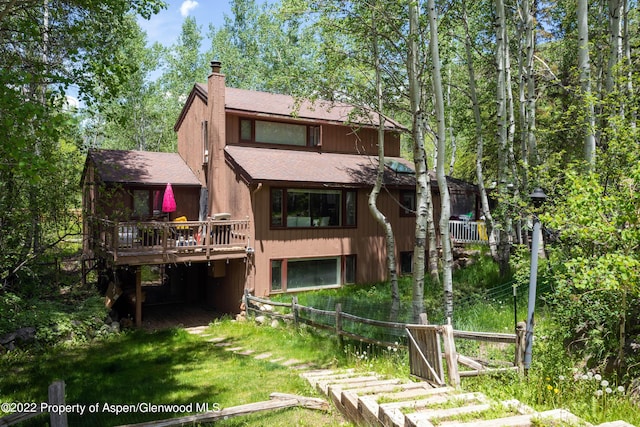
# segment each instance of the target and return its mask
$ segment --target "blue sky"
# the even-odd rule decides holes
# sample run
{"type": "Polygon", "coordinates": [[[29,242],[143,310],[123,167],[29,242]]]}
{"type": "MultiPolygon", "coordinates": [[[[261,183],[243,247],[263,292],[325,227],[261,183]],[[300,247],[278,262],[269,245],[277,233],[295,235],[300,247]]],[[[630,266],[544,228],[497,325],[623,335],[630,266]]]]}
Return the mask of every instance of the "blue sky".
{"type": "Polygon", "coordinates": [[[149,44],[156,42],[169,46],[177,42],[181,29],[182,23],[187,16],[195,17],[197,25],[201,27],[202,35],[206,38],[210,23],[219,28],[224,23],[224,14],[231,16],[230,0],[167,0],[168,8],[155,15],[149,20],[139,20],[140,27],[147,33],[149,44]]]}

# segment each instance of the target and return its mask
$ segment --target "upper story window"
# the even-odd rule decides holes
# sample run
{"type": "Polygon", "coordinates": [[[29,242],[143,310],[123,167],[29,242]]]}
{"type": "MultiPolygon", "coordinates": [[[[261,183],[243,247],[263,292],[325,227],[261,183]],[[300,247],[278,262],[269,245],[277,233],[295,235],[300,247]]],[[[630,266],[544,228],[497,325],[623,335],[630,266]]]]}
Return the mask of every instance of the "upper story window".
{"type": "Polygon", "coordinates": [[[251,142],[309,147],[321,146],[321,137],[320,126],[312,125],[307,125],[257,120],[245,118],[240,118],[240,140],[246,142],[251,142]]]}
{"type": "Polygon", "coordinates": [[[272,188],[271,193],[271,227],[351,227],[356,226],[356,190],[330,190],[294,189],[272,188]]]}
{"type": "Polygon", "coordinates": [[[416,195],[415,190],[400,190],[400,216],[415,216],[416,208],[416,195]]]}

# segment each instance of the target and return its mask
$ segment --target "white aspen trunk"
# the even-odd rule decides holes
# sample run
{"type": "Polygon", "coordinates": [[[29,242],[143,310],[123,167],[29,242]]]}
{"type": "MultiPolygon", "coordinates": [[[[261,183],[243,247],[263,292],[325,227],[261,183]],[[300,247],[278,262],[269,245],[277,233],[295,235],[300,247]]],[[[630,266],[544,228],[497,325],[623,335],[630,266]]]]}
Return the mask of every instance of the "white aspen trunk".
{"type": "MultiPolygon", "coordinates": [[[[499,148],[498,157],[498,191],[504,197],[507,193],[507,180],[509,176],[508,166],[509,150],[508,141],[506,87],[506,21],[504,4],[504,0],[496,0],[495,4],[496,8],[496,19],[495,23],[496,33],[496,66],[497,72],[496,95],[496,110],[497,130],[496,134],[497,144],[499,148]]],[[[499,228],[498,251],[498,261],[501,277],[507,276],[509,269],[508,265],[510,245],[508,231],[506,212],[502,219],[502,223],[499,228]]]]}
{"type": "Polygon", "coordinates": [[[595,164],[596,152],[595,123],[595,114],[594,103],[591,88],[591,71],[589,49],[588,14],[588,0],[578,0],[577,9],[578,37],[578,66],[580,73],[580,79],[582,95],[587,109],[585,116],[584,147],[584,158],[589,167],[593,168],[595,164]]]}
{"type": "Polygon", "coordinates": [[[451,148],[451,155],[449,165],[449,170],[448,175],[453,176],[454,172],[456,157],[457,146],[456,141],[454,134],[453,123],[453,113],[451,107],[451,93],[452,71],[452,64],[449,62],[448,71],[447,100],[447,104],[449,112],[449,121],[448,125],[449,135],[449,140],[451,148]]]}
{"type": "Polygon", "coordinates": [[[421,94],[422,90],[418,74],[418,6],[416,2],[409,2],[409,48],[407,65],[408,69],[410,101],[412,120],[413,149],[416,178],[416,220],[413,265],[413,294],[412,299],[413,321],[418,322],[420,314],[424,311],[424,300],[425,252],[428,246],[429,272],[434,283],[439,283],[438,266],[438,260],[435,229],[433,218],[433,209],[430,178],[428,172],[424,142],[425,121],[423,115],[421,94]]]}
{"type": "Polygon", "coordinates": [[[465,49],[469,79],[469,89],[474,117],[476,138],[476,156],[475,167],[481,205],[488,237],[490,250],[492,257],[497,260],[497,248],[495,232],[495,224],[490,210],[488,198],[484,182],[483,171],[483,152],[484,144],[482,130],[482,123],[475,81],[475,73],[473,63],[472,46],[469,32],[466,8],[466,1],[463,0],[462,6],[463,10],[463,24],[465,27],[465,49]]]}
{"type": "Polygon", "coordinates": [[[616,67],[622,57],[622,37],[621,24],[622,0],[608,0],[609,22],[609,27],[610,49],[607,68],[605,89],[609,94],[613,92],[615,88],[616,83],[615,73],[616,75],[616,67]]]}
{"type": "Polygon", "coordinates": [[[527,163],[535,167],[539,163],[537,151],[536,126],[536,94],[534,62],[536,35],[534,20],[535,12],[533,8],[536,4],[531,4],[530,0],[522,0],[522,12],[525,28],[525,62],[523,79],[526,83],[526,106],[525,110],[526,124],[526,141],[528,156],[527,163]]]}
{"type": "Polygon", "coordinates": [[[428,0],[427,5],[429,17],[430,37],[430,50],[433,64],[432,81],[435,100],[435,111],[437,126],[436,138],[438,150],[436,173],[440,196],[441,207],[439,224],[443,258],[443,278],[445,318],[449,320],[453,320],[453,295],[452,272],[453,259],[451,242],[449,230],[450,204],[450,199],[446,176],[445,177],[446,139],[445,114],[438,39],[437,14],[434,0],[428,0]]]}
{"type": "MultiPolygon", "coordinates": [[[[625,63],[627,68],[626,72],[627,88],[626,86],[628,100],[633,96],[633,64],[631,56],[631,47],[629,31],[629,20],[628,16],[629,12],[629,7],[628,0],[623,0],[623,27],[622,40],[625,59],[625,63]]],[[[631,128],[635,130],[637,119],[637,109],[631,109],[629,119],[631,128]]]]}
{"type": "MultiPolygon", "coordinates": [[[[378,164],[375,184],[369,195],[368,202],[369,209],[372,215],[384,230],[385,237],[387,266],[389,277],[391,292],[391,303],[390,320],[396,322],[400,308],[400,298],[398,285],[398,281],[395,238],[391,224],[387,218],[377,207],[377,199],[383,184],[383,180],[385,168],[385,159],[384,150],[385,132],[384,127],[385,123],[385,119],[382,113],[383,109],[383,101],[382,80],[380,74],[380,66],[379,51],[377,43],[377,34],[373,28],[373,49],[375,65],[375,74],[376,94],[378,121],[378,164]]],[[[371,23],[375,22],[375,13],[374,15],[371,23]]]]}

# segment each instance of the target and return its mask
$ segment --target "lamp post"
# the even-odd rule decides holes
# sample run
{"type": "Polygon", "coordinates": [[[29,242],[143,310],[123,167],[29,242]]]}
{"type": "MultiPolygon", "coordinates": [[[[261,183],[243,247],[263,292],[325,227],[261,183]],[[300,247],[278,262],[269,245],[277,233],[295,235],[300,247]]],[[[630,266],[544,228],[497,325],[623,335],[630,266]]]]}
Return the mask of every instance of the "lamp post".
{"type": "MultiPolygon", "coordinates": [[[[530,367],[532,356],[533,333],[534,325],[534,317],[536,294],[537,281],[538,255],[540,243],[540,236],[541,224],[539,218],[534,213],[531,252],[530,280],[529,284],[528,309],[526,332],[526,342],[524,360],[524,368],[526,373],[530,367]]],[[[536,188],[530,196],[532,202],[536,208],[540,207],[544,202],[548,198],[541,188],[536,188]]]]}

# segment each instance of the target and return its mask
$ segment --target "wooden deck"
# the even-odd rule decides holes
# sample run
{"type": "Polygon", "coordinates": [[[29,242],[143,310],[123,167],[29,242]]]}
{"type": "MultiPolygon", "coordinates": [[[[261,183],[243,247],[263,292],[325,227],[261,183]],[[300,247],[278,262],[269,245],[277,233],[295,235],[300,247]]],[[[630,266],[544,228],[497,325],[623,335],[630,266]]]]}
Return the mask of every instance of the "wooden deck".
{"type": "Polygon", "coordinates": [[[245,258],[250,251],[249,240],[249,220],[221,220],[161,222],[157,221],[135,222],[121,222],[98,219],[93,222],[92,240],[90,246],[98,257],[108,260],[112,265],[141,265],[186,262],[203,262],[220,259],[245,258]]]}

